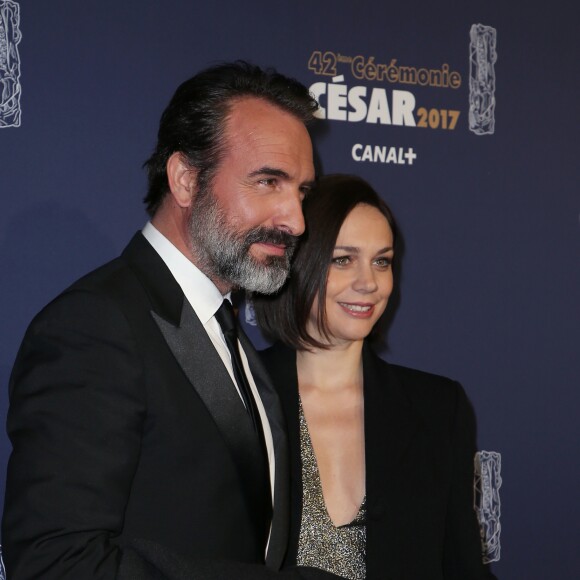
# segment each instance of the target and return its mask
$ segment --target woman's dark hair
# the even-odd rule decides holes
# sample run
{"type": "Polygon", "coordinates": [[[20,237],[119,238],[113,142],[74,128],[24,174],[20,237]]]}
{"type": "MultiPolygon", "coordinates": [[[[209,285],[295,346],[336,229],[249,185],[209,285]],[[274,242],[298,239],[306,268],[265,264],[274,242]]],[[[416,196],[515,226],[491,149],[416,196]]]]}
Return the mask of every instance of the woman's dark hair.
{"type": "Polygon", "coordinates": [[[254,294],[252,298],[258,323],[268,338],[280,341],[297,350],[304,350],[310,348],[328,348],[307,333],[307,324],[314,301],[318,296],[318,329],[322,336],[329,338],[325,305],[328,272],[336,242],[343,223],[351,211],[360,203],[377,208],[384,216],[392,229],[394,246],[396,242],[397,227],[391,210],[370,185],[361,178],[351,175],[336,174],[322,177],[304,202],[303,209],[306,225],[306,231],[301,240],[293,260],[290,276],[286,284],[277,294],[268,296],[254,294]]]}
{"type": "Polygon", "coordinates": [[[149,214],[154,215],[169,188],[165,166],[170,156],[177,151],[182,152],[189,165],[198,171],[198,187],[202,189],[210,185],[223,153],[225,121],[234,100],[246,97],[260,98],[293,115],[305,124],[311,121],[318,105],[304,85],[271,69],[265,70],[243,61],[237,61],[208,68],[180,85],[161,117],[156,148],[153,154],[144,164],[148,172],[148,192],[144,200],[149,214]]]}

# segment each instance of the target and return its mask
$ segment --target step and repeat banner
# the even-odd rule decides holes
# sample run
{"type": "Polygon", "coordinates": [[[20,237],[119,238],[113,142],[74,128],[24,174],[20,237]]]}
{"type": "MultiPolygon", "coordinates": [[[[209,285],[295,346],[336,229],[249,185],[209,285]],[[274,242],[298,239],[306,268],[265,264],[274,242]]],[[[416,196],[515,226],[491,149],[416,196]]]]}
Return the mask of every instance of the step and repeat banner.
{"type": "MultiPolygon", "coordinates": [[[[210,64],[239,58],[274,67],[308,85],[321,106],[313,133],[319,173],[350,172],[366,178],[391,205],[402,230],[399,276],[382,353],[390,361],[449,376],[461,381],[477,413],[479,453],[474,460],[474,503],[482,528],[482,556],[501,580],[571,579],[580,577],[579,427],[580,391],[580,207],[578,147],[580,81],[577,64],[580,54],[571,2],[552,2],[538,9],[520,2],[404,3],[328,1],[191,2],[186,0],[54,0],[0,0],[0,258],[1,262],[0,407],[3,422],[8,405],[8,377],[24,331],[32,316],[71,281],[116,255],[146,220],[142,202],[147,181],[142,166],[154,147],[159,116],[179,83],[210,64]]],[[[259,347],[264,346],[248,302],[241,310],[245,328],[259,347]]],[[[0,438],[0,493],[11,445],[3,432],[0,438]]]]}

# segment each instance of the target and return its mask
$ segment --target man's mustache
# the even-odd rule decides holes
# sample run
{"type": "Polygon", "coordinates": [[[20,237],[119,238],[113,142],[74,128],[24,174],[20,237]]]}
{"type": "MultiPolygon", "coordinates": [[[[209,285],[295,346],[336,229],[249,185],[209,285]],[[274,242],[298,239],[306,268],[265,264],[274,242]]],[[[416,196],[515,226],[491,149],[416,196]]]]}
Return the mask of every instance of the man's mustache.
{"type": "Polygon", "coordinates": [[[277,229],[268,228],[261,226],[249,231],[244,238],[245,245],[248,249],[253,243],[266,243],[285,246],[287,251],[293,252],[299,241],[299,237],[277,229]]]}

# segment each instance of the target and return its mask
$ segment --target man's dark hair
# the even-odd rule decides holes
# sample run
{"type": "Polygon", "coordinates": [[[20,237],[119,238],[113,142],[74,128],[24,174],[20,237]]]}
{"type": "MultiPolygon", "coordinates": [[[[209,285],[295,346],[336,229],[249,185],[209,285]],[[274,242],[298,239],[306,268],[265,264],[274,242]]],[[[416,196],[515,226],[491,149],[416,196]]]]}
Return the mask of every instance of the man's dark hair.
{"type": "Polygon", "coordinates": [[[316,297],[318,297],[317,327],[323,337],[330,339],[325,308],[328,272],[336,242],[343,223],[351,211],[359,204],[365,204],[376,208],[386,217],[393,234],[393,246],[396,242],[397,226],[391,210],[367,182],[357,176],[337,174],[322,177],[303,203],[303,211],[306,224],[306,231],[302,238],[294,258],[288,282],[277,294],[269,296],[254,295],[253,299],[257,322],[269,339],[278,340],[295,349],[302,350],[310,348],[329,348],[307,333],[307,323],[316,297]]]}
{"type": "Polygon", "coordinates": [[[210,185],[223,153],[225,120],[234,101],[246,97],[260,98],[293,115],[305,124],[311,121],[318,105],[305,86],[298,81],[280,74],[272,69],[263,70],[259,67],[243,61],[222,64],[206,69],[180,85],[161,117],[156,148],[153,154],[144,164],[148,172],[148,192],[144,200],[149,214],[154,215],[169,188],[166,171],[166,165],[169,158],[174,152],[182,152],[186,161],[198,172],[198,185],[201,190],[210,185]]]}

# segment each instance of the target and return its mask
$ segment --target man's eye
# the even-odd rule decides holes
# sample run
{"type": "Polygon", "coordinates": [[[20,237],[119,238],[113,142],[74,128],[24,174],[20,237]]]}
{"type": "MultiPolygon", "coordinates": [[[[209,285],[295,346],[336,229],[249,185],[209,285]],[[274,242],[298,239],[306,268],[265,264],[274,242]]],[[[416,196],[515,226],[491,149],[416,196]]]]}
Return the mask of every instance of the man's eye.
{"type": "Polygon", "coordinates": [[[272,187],[276,186],[277,182],[276,178],[270,177],[272,178],[265,178],[260,180],[259,183],[267,186],[272,187]]]}

